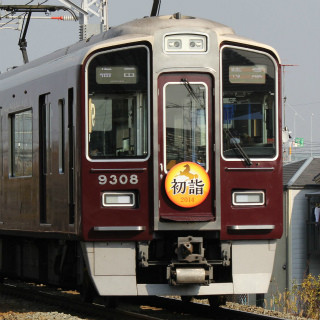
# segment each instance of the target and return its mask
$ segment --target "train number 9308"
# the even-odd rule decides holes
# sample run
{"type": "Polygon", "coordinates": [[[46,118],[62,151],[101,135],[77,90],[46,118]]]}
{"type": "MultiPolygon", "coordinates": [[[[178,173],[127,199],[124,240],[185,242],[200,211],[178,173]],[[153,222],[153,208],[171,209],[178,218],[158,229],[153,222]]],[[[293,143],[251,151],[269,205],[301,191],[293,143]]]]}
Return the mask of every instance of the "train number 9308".
{"type": "Polygon", "coordinates": [[[124,185],[129,184],[133,185],[138,184],[139,180],[138,181],[138,177],[136,174],[128,175],[123,174],[118,177],[115,175],[111,175],[108,177],[105,175],[100,175],[98,176],[98,180],[100,185],[104,185],[108,183],[109,184],[114,185],[119,184],[124,185]]]}

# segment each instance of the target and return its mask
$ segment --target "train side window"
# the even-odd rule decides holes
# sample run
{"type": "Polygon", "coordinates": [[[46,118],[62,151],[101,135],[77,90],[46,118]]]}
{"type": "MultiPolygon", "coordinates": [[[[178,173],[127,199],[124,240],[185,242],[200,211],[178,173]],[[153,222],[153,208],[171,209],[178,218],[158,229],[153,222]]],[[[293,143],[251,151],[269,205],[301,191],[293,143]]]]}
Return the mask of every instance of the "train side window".
{"type": "Polygon", "coordinates": [[[32,143],[33,145],[32,136],[32,109],[19,112],[10,115],[11,135],[11,166],[10,173],[11,177],[32,176],[32,143]]]}
{"type": "Polygon", "coordinates": [[[148,155],[149,141],[148,140],[149,131],[149,51],[147,47],[143,46],[137,46],[128,48],[118,49],[96,54],[89,62],[87,68],[87,127],[88,131],[87,140],[87,153],[90,159],[94,160],[117,159],[145,159],[148,155]]]}
{"type": "Polygon", "coordinates": [[[59,173],[62,174],[65,172],[65,145],[65,114],[64,116],[65,108],[65,100],[61,98],[58,102],[59,122],[59,173]]]}

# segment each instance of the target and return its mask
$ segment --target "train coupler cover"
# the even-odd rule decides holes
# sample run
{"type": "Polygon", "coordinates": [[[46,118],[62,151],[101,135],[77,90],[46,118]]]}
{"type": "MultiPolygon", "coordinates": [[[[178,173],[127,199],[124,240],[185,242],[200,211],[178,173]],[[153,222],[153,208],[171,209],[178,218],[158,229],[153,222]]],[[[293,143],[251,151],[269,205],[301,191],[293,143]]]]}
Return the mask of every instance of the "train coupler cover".
{"type": "Polygon", "coordinates": [[[168,283],[172,286],[179,285],[194,284],[209,285],[213,280],[213,267],[208,264],[187,264],[171,263],[167,268],[167,277],[168,283]]]}

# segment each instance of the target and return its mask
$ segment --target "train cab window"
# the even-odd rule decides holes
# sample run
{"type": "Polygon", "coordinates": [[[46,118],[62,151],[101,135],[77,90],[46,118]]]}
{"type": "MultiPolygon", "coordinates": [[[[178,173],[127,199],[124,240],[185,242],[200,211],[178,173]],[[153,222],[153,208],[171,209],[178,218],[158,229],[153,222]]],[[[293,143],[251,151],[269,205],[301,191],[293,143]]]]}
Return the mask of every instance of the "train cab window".
{"type": "Polygon", "coordinates": [[[11,135],[11,177],[32,176],[32,110],[27,110],[22,112],[21,112],[10,115],[11,135]]]}
{"type": "Polygon", "coordinates": [[[186,161],[196,162],[207,169],[207,99],[208,90],[205,83],[189,83],[186,79],[182,79],[180,83],[169,83],[164,87],[165,106],[164,104],[165,120],[164,136],[165,140],[165,155],[166,171],[169,171],[175,164],[186,161]]]}
{"type": "Polygon", "coordinates": [[[277,72],[276,65],[272,57],[264,53],[252,50],[226,46],[222,50],[222,62],[223,74],[222,78],[223,110],[223,156],[226,158],[243,158],[244,156],[248,158],[275,158],[277,155],[277,101],[276,97],[277,93],[277,72]]]}
{"type": "Polygon", "coordinates": [[[93,160],[116,159],[124,158],[127,159],[142,159],[147,157],[148,153],[148,134],[149,128],[148,99],[148,86],[149,50],[144,46],[136,46],[138,47],[127,48],[100,53],[92,57],[88,64],[86,69],[87,75],[87,129],[88,127],[87,143],[88,157],[93,160]]]}

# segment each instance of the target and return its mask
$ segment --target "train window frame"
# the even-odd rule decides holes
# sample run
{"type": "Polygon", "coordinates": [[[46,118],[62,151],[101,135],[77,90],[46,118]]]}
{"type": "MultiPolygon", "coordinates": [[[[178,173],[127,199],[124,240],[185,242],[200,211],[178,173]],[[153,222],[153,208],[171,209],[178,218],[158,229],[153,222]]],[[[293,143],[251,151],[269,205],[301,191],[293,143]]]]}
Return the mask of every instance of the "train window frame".
{"type": "MultiPolygon", "coordinates": [[[[33,112],[32,108],[28,108],[13,112],[8,114],[9,120],[10,135],[9,139],[10,147],[10,157],[9,174],[9,178],[25,178],[32,177],[33,173],[33,112]],[[18,132],[16,129],[16,116],[26,114],[30,112],[31,119],[30,121],[31,125],[31,133],[30,131],[31,139],[31,149],[28,153],[28,155],[31,155],[31,159],[29,168],[30,174],[26,174],[25,167],[25,163],[24,160],[22,165],[23,169],[21,172],[17,170],[16,163],[15,159],[16,159],[15,149],[16,141],[16,135],[18,132]]],[[[24,131],[22,135],[24,139],[26,135],[24,131]]],[[[24,119],[21,120],[24,122],[24,119]]]]}
{"type": "MultiPolygon", "coordinates": [[[[124,160],[127,162],[142,162],[146,161],[150,158],[151,140],[151,96],[151,83],[150,85],[151,77],[150,73],[151,71],[151,55],[149,46],[145,44],[136,44],[131,46],[129,45],[117,48],[105,48],[104,50],[100,50],[92,54],[87,60],[85,64],[84,72],[85,88],[85,151],[86,159],[90,162],[123,162],[124,160]],[[92,158],[89,153],[89,117],[90,119],[89,110],[89,94],[88,71],[90,64],[94,58],[100,55],[135,49],[139,49],[137,48],[142,48],[146,50],[147,61],[146,62],[146,89],[145,93],[146,97],[146,104],[144,109],[147,113],[146,118],[147,123],[145,127],[147,132],[145,135],[146,143],[146,152],[142,156],[130,157],[121,156],[117,157],[92,158]]],[[[122,142],[126,145],[127,140],[122,142]]],[[[137,95],[137,90],[135,94],[137,95]]]]}
{"type": "MultiPolygon", "coordinates": [[[[279,74],[277,61],[265,48],[255,49],[249,47],[227,44],[221,46],[220,51],[220,113],[220,140],[221,146],[220,150],[221,154],[221,158],[225,161],[241,162],[244,159],[240,156],[233,155],[228,157],[224,155],[224,145],[223,141],[224,137],[224,98],[224,92],[223,83],[224,75],[223,50],[227,48],[249,52],[251,52],[265,56],[271,61],[274,68],[274,114],[273,118],[274,142],[274,153],[271,157],[267,157],[266,154],[262,155],[259,157],[253,157],[249,154],[250,160],[259,161],[273,161],[279,158],[279,125],[278,121],[279,113],[279,105],[278,101],[279,93],[279,74]]],[[[252,82],[247,84],[257,84],[252,82]]]]}
{"type": "MultiPolygon", "coordinates": [[[[206,160],[204,168],[207,173],[210,167],[209,162],[209,127],[208,129],[209,121],[209,89],[207,83],[200,81],[192,81],[187,83],[190,85],[201,85],[205,87],[206,95],[205,106],[204,104],[205,110],[205,139],[206,153],[205,160],[206,160]]],[[[164,83],[166,84],[163,87],[163,106],[162,104],[163,112],[163,163],[166,164],[167,162],[167,109],[166,90],[169,85],[184,85],[183,82],[173,81],[164,83]]],[[[164,171],[166,173],[168,173],[170,169],[168,170],[165,164],[164,171]]],[[[186,161],[188,160],[183,160],[186,161]]],[[[181,162],[176,162],[179,163],[181,162]]]]}

